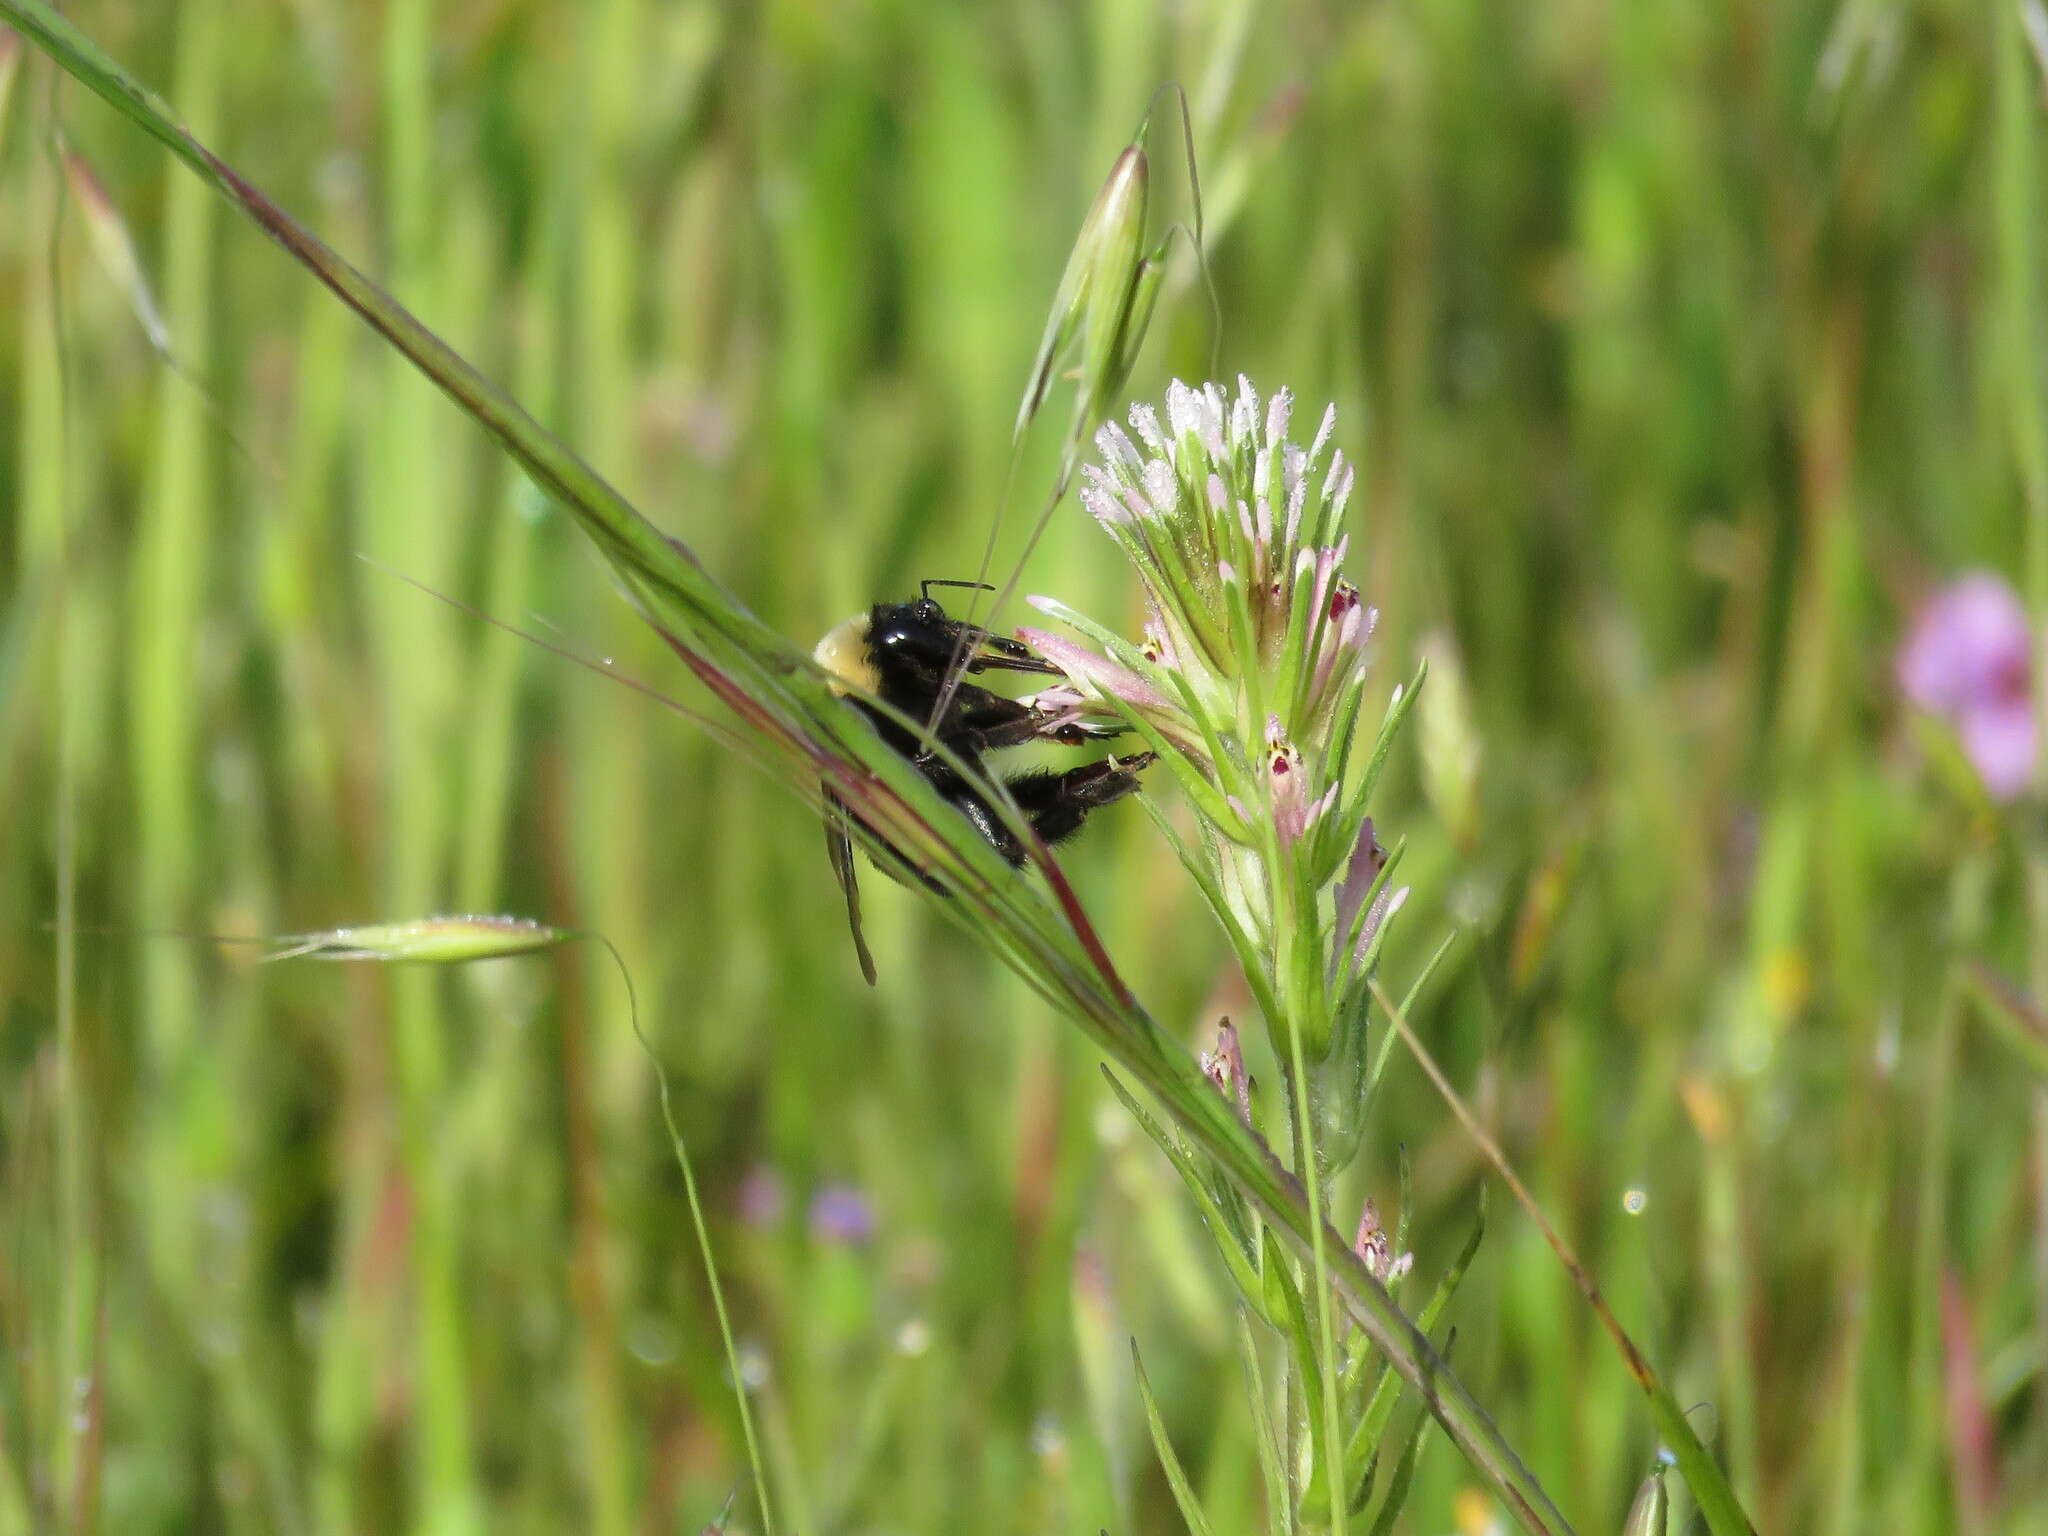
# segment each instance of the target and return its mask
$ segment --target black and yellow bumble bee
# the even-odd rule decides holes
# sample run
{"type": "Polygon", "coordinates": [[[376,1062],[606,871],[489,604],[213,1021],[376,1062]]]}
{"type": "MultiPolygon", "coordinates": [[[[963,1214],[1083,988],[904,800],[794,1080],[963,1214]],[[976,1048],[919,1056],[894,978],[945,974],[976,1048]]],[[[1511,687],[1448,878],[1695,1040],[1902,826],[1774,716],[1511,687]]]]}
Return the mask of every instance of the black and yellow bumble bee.
{"type": "MultiPolygon", "coordinates": [[[[1119,734],[1115,728],[1078,725],[1050,728],[1047,717],[1031,705],[965,681],[965,675],[999,671],[1059,676],[1059,669],[1021,643],[949,617],[929,593],[932,586],[973,586],[988,590],[982,583],[924,581],[919,600],[878,604],[832,628],[816,645],[813,658],[828,674],[835,692],[866,714],[887,747],[910,762],[1010,865],[1023,866],[1030,851],[975,782],[933,750],[936,743],[969,769],[979,771],[984,755],[1041,739],[1073,746],[1119,734]],[[901,719],[873,706],[871,699],[889,706],[901,719]],[[905,727],[904,719],[925,725],[923,732],[905,727]]],[[[1133,792],[1153,753],[1107,758],[1066,770],[1030,770],[1002,778],[1004,793],[1040,840],[1052,845],[1076,833],[1092,812],[1133,792]]],[[[829,858],[843,892],[863,976],[872,986],[877,976],[863,933],[849,822],[861,825],[892,858],[876,857],[877,864],[897,880],[917,880],[944,895],[948,890],[827,791],[825,828],[829,858]]]]}

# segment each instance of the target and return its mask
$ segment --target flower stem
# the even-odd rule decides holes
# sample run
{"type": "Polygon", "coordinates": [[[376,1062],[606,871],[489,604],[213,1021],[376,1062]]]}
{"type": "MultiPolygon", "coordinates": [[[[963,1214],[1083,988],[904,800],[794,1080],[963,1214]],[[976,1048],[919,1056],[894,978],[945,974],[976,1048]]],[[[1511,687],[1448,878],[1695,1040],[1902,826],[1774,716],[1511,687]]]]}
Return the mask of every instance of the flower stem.
{"type": "Polygon", "coordinates": [[[1339,1536],[1345,1532],[1348,1498],[1342,1483],[1343,1469],[1341,1420],[1338,1393],[1340,1370],[1330,1306],[1331,1286],[1325,1247],[1328,1225],[1322,1215],[1322,1183],[1311,1131],[1308,1087],[1298,1014],[1290,1007],[1287,1032],[1290,1053],[1289,1070],[1284,1074],[1294,1139],[1296,1164],[1305,1186],[1312,1229],[1311,1260],[1322,1366],[1319,1373],[1323,1400],[1308,1410],[1321,1412],[1324,1419],[1322,1471],[1329,1500],[1332,1532],[1339,1536]]]}

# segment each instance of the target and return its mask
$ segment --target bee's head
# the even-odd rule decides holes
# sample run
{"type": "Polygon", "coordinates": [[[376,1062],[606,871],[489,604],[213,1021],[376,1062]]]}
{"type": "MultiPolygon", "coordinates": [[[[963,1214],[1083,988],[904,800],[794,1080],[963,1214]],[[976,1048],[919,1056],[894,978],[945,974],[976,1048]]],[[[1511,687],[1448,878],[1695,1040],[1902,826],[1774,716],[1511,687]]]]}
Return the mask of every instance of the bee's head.
{"type": "Polygon", "coordinates": [[[971,668],[982,654],[1030,656],[1029,651],[1015,642],[993,637],[947,616],[940,604],[926,596],[903,603],[879,603],[832,628],[814,648],[813,658],[833,679],[836,692],[884,693],[888,680],[939,679],[964,658],[971,668]]]}
{"type": "Polygon", "coordinates": [[[904,603],[880,603],[834,627],[817,645],[812,657],[834,680],[835,692],[884,693],[886,682],[938,685],[956,668],[974,673],[995,670],[1051,674],[1057,670],[1021,643],[951,618],[928,593],[904,603]]]}
{"type": "Polygon", "coordinates": [[[913,634],[920,631],[954,632],[962,627],[949,617],[938,602],[929,598],[920,598],[901,603],[879,603],[871,609],[875,636],[879,639],[887,635],[913,634]]]}
{"type": "Polygon", "coordinates": [[[977,674],[989,669],[1049,673],[1055,670],[1018,641],[992,634],[980,627],[949,618],[937,601],[925,596],[905,604],[878,604],[872,609],[868,643],[875,657],[899,658],[904,664],[942,672],[958,667],[977,674]]]}
{"type": "Polygon", "coordinates": [[[871,658],[883,666],[912,666],[924,670],[942,671],[955,661],[969,627],[949,618],[940,605],[926,596],[909,602],[875,604],[870,611],[865,639],[871,658]]]}

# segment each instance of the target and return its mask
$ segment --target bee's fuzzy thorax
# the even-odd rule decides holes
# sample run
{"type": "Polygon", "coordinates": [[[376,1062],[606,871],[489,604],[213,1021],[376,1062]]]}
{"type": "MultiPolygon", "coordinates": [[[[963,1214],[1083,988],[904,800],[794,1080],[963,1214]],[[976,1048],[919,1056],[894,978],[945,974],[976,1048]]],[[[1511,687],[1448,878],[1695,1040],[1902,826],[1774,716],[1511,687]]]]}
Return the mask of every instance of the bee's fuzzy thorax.
{"type": "Polygon", "coordinates": [[[831,676],[833,692],[843,697],[857,690],[876,695],[881,690],[881,677],[870,653],[868,641],[872,626],[872,614],[864,611],[849,618],[826,633],[814,648],[813,659],[831,676]]]}

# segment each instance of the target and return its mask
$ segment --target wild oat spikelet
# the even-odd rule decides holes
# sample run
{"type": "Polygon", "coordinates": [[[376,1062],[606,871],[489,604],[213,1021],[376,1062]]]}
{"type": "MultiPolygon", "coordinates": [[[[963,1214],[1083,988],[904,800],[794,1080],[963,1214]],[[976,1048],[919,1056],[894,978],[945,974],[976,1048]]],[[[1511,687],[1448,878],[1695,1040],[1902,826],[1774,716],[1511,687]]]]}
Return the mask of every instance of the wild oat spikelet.
{"type": "Polygon", "coordinates": [[[571,941],[579,935],[529,919],[496,915],[453,915],[397,922],[346,926],[313,933],[291,935],[279,941],[282,947],[263,957],[268,961],[298,958],[416,964],[453,964],[523,955],[571,941]]]}

